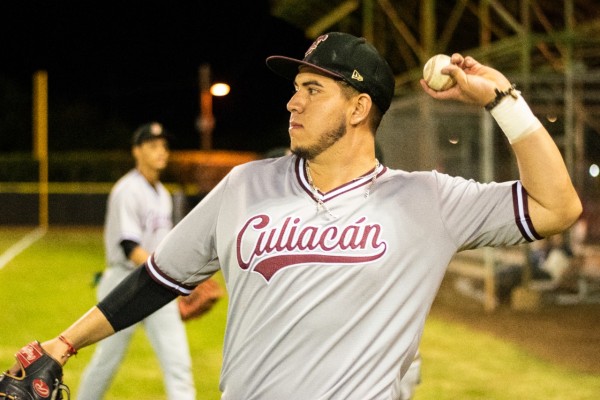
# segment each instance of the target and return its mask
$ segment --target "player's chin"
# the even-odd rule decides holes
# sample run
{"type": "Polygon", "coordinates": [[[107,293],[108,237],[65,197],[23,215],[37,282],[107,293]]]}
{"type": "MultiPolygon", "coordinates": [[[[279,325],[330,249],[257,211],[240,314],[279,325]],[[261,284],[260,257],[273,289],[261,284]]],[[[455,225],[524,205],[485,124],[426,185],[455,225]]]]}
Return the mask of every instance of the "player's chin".
{"type": "Polygon", "coordinates": [[[296,139],[291,135],[290,136],[290,143],[289,147],[292,152],[294,152],[299,146],[298,140],[296,139]]]}
{"type": "Polygon", "coordinates": [[[164,170],[167,166],[167,161],[157,161],[154,166],[156,170],[164,170]]]}
{"type": "Polygon", "coordinates": [[[311,149],[304,146],[293,146],[295,147],[290,146],[290,149],[292,153],[301,158],[307,159],[308,160],[312,160],[314,157],[314,153],[311,149]]]}
{"type": "Polygon", "coordinates": [[[289,136],[291,144],[297,142],[299,135],[298,131],[291,129],[289,129],[289,136]]]}
{"type": "Polygon", "coordinates": [[[307,146],[300,140],[296,138],[291,138],[290,143],[290,150],[295,151],[303,151],[307,146]]]}

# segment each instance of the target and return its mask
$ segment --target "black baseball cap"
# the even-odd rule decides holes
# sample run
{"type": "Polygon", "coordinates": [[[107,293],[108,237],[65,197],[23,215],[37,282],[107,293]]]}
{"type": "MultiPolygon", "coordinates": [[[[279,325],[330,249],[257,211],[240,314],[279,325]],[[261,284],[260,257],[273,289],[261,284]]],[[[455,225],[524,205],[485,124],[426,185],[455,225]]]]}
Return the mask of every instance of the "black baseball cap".
{"type": "Polygon", "coordinates": [[[164,138],[169,140],[169,135],[160,123],[156,122],[152,122],[139,126],[133,134],[132,141],[133,146],[138,146],[146,141],[160,138],[164,138]]]}
{"type": "Polygon", "coordinates": [[[303,65],[312,67],[331,77],[343,80],[360,92],[369,94],[374,102],[382,112],[387,112],[394,94],[395,82],[393,73],[389,65],[373,46],[363,38],[340,32],[332,32],[320,36],[314,41],[305,54],[304,59],[300,60],[278,55],[267,57],[266,62],[267,66],[276,73],[288,79],[294,79],[299,71],[299,67],[303,65]]]}

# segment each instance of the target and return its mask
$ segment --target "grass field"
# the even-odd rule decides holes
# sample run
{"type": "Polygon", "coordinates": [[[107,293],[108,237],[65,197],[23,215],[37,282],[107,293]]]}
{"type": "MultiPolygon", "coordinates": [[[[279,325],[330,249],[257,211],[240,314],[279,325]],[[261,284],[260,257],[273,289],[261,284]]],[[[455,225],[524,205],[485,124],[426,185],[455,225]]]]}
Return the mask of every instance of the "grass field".
{"type": "MultiPolygon", "coordinates": [[[[423,356],[423,377],[416,396],[416,400],[465,399],[590,400],[600,398],[600,376],[579,373],[539,360],[518,347],[462,326],[430,318],[427,323],[421,348],[423,356]]],[[[103,268],[102,234],[100,229],[52,229],[42,238],[0,270],[0,308],[3,313],[3,327],[0,337],[0,369],[4,370],[14,362],[13,354],[24,344],[35,339],[42,341],[55,336],[64,328],[95,304],[95,292],[91,285],[93,273],[103,268]]],[[[218,380],[227,300],[223,300],[207,315],[186,325],[192,351],[195,379],[200,399],[219,399],[218,380]]],[[[128,354],[108,394],[106,399],[165,399],[161,376],[156,359],[142,330],[138,330],[128,354]]],[[[93,353],[91,347],[81,351],[65,368],[65,382],[70,386],[75,399],[81,373],[93,353]]],[[[0,228],[0,254],[31,229],[20,228],[16,229],[0,228]]]]}

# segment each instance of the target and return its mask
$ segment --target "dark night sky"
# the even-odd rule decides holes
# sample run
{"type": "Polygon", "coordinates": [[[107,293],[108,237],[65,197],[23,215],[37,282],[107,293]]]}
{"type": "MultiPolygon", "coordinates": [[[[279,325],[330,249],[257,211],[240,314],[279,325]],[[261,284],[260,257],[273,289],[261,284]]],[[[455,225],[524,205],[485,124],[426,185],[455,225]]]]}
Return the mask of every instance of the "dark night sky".
{"type": "Polygon", "coordinates": [[[233,89],[228,97],[215,99],[214,108],[217,124],[213,142],[215,148],[262,151],[274,146],[287,144],[285,103],[292,91],[292,86],[269,71],[263,61],[270,54],[301,56],[310,42],[296,29],[268,14],[268,1],[197,1],[157,1],[135,2],[136,6],[125,6],[126,1],[80,2],[23,2],[0,5],[1,36],[4,40],[0,66],[1,101],[0,120],[0,151],[30,150],[31,122],[31,74],[38,69],[47,69],[49,78],[49,148],[58,150],[85,147],[106,149],[127,146],[131,131],[140,124],[152,120],[162,121],[178,138],[173,148],[197,148],[199,141],[194,122],[199,114],[197,69],[200,63],[211,63],[215,80],[228,81],[233,89]]]}

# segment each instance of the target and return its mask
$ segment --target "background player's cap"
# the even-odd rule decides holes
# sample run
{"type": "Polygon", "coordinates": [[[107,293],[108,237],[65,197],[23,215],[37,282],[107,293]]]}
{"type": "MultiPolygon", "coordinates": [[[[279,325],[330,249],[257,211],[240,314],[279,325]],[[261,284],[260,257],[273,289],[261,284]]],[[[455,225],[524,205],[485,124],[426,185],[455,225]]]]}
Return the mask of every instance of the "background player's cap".
{"type": "Polygon", "coordinates": [[[146,141],[160,138],[164,138],[169,140],[169,135],[160,123],[156,122],[152,122],[139,126],[133,134],[132,141],[133,146],[138,146],[146,141]]]}
{"type": "Polygon", "coordinates": [[[369,94],[374,102],[382,112],[387,112],[394,94],[395,82],[393,72],[388,64],[372,45],[364,39],[349,34],[337,32],[331,32],[318,37],[308,49],[303,60],[295,59],[283,56],[272,56],[267,58],[266,62],[268,67],[279,75],[289,79],[294,79],[302,65],[310,66],[334,78],[342,79],[360,92],[369,94]]]}

